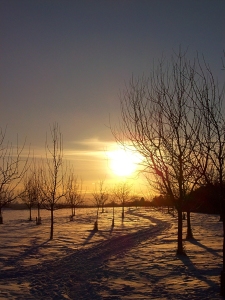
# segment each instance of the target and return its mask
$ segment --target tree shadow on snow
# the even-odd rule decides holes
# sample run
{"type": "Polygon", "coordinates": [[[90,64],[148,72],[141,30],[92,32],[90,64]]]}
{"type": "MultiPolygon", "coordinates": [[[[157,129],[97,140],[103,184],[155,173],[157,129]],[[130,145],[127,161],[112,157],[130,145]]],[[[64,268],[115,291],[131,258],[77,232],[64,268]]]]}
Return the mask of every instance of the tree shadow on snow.
{"type": "MultiPolygon", "coordinates": [[[[31,255],[37,255],[38,252],[40,248],[42,248],[47,245],[50,240],[51,239],[47,239],[45,242],[38,244],[36,242],[36,238],[34,241],[33,239],[31,246],[27,247],[20,255],[14,257],[10,257],[7,261],[7,264],[9,264],[13,266],[16,266],[18,263],[26,258],[31,255]]],[[[22,246],[17,246],[20,247],[22,246]]]]}
{"type": "Polygon", "coordinates": [[[218,291],[219,289],[219,282],[217,283],[213,282],[215,281],[210,280],[210,276],[218,276],[220,272],[220,268],[219,270],[218,267],[210,268],[205,267],[204,269],[200,268],[197,267],[197,264],[193,263],[193,261],[187,256],[179,255],[181,256],[177,256],[179,260],[183,263],[183,266],[181,266],[180,274],[184,276],[185,274],[186,278],[192,277],[204,282],[210,287],[218,291]]]}
{"type": "Polygon", "coordinates": [[[89,243],[89,242],[93,237],[97,231],[93,230],[91,230],[90,233],[86,239],[83,244],[83,246],[89,243]]]}
{"type": "Polygon", "coordinates": [[[193,244],[204,249],[208,252],[214,255],[215,256],[222,258],[222,254],[221,256],[217,251],[217,250],[211,248],[206,246],[207,245],[204,245],[198,241],[194,238],[190,239],[189,238],[188,242],[193,244]]]}
{"type": "Polygon", "coordinates": [[[148,215],[142,215],[142,214],[137,212],[133,210],[131,210],[126,213],[129,214],[145,219],[147,219],[152,223],[157,223],[155,224],[159,223],[164,222],[166,221],[163,221],[148,215]]]}

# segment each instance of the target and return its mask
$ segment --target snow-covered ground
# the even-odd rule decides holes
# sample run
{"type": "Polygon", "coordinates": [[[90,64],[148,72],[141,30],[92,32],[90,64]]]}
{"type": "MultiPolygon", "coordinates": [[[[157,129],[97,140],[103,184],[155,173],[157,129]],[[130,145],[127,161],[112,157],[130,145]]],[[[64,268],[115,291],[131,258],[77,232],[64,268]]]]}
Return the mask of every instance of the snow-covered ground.
{"type": "MultiPolygon", "coordinates": [[[[48,211],[41,211],[42,225],[37,226],[34,222],[28,222],[28,211],[19,211],[5,210],[3,214],[4,224],[0,225],[0,299],[22,299],[91,299],[200,299],[223,299],[220,295],[220,273],[222,266],[222,223],[218,222],[218,216],[197,214],[192,215],[193,232],[195,239],[191,241],[185,241],[185,246],[187,257],[176,257],[177,219],[166,213],[147,208],[133,208],[125,210],[125,223],[121,223],[121,208],[116,208],[115,215],[115,227],[111,229],[112,215],[112,210],[108,209],[99,216],[99,232],[92,232],[96,211],[95,209],[78,209],[74,222],[69,221],[70,210],[59,210],[55,212],[54,239],[49,241],[50,221],[48,211]]],[[[185,237],[186,221],[184,221],[184,239],[185,237]]],[[[34,220],[37,214],[33,212],[34,220]]]]}

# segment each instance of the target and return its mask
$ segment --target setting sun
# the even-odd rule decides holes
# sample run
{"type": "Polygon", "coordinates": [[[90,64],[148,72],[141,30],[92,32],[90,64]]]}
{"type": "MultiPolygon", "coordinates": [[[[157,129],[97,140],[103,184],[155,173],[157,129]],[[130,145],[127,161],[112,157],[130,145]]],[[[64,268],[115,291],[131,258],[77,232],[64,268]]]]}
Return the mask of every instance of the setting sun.
{"type": "Polygon", "coordinates": [[[114,174],[118,176],[128,176],[135,172],[137,168],[138,163],[140,163],[142,159],[141,155],[136,152],[133,150],[131,150],[123,148],[119,148],[110,152],[109,151],[108,156],[110,160],[110,167],[114,174]]]}

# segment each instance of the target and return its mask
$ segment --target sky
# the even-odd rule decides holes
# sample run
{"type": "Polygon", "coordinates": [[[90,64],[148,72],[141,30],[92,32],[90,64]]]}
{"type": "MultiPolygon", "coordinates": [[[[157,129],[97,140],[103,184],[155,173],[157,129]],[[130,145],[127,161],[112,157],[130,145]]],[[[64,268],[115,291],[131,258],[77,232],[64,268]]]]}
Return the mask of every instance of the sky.
{"type": "MultiPolygon", "coordinates": [[[[73,163],[76,174],[89,186],[100,180],[119,181],[127,179],[123,176],[115,176],[110,166],[107,151],[115,147],[115,141],[110,129],[110,120],[116,124],[119,118],[119,96],[131,77],[150,73],[154,61],[158,59],[164,54],[168,56],[181,45],[191,55],[197,52],[203,54],[214,73],[221,79],[222,57],[225,46],[225,0],[82,0],[0,0],[0,113],[0,128],[7,128],[7,139],[14,142],[18,134],[20,142],[25,140],[36,156],[44,151],[46,136],[50,126],[55,122],[59,123],[63,136],[65,157],[73,163]]],[[[141,190],[146,184],[141,177],[133,174],[131,179],[141,190]]]]}

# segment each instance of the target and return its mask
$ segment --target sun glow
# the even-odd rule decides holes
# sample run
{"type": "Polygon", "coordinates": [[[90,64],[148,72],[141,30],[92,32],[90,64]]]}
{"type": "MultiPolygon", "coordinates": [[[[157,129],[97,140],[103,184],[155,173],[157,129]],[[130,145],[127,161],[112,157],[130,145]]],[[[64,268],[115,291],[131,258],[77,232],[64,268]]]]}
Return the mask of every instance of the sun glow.
{"type": "Polygon", "coordinates": [[[141,155],[134,150],[131,150],[127,148],[118,148],[114,150],[107,153],[110,160],[110,167],[114,174],[118,176],[128,176],[133,174],[137,169],[138,165],[142,160],[142,159],[141,155]]]}

